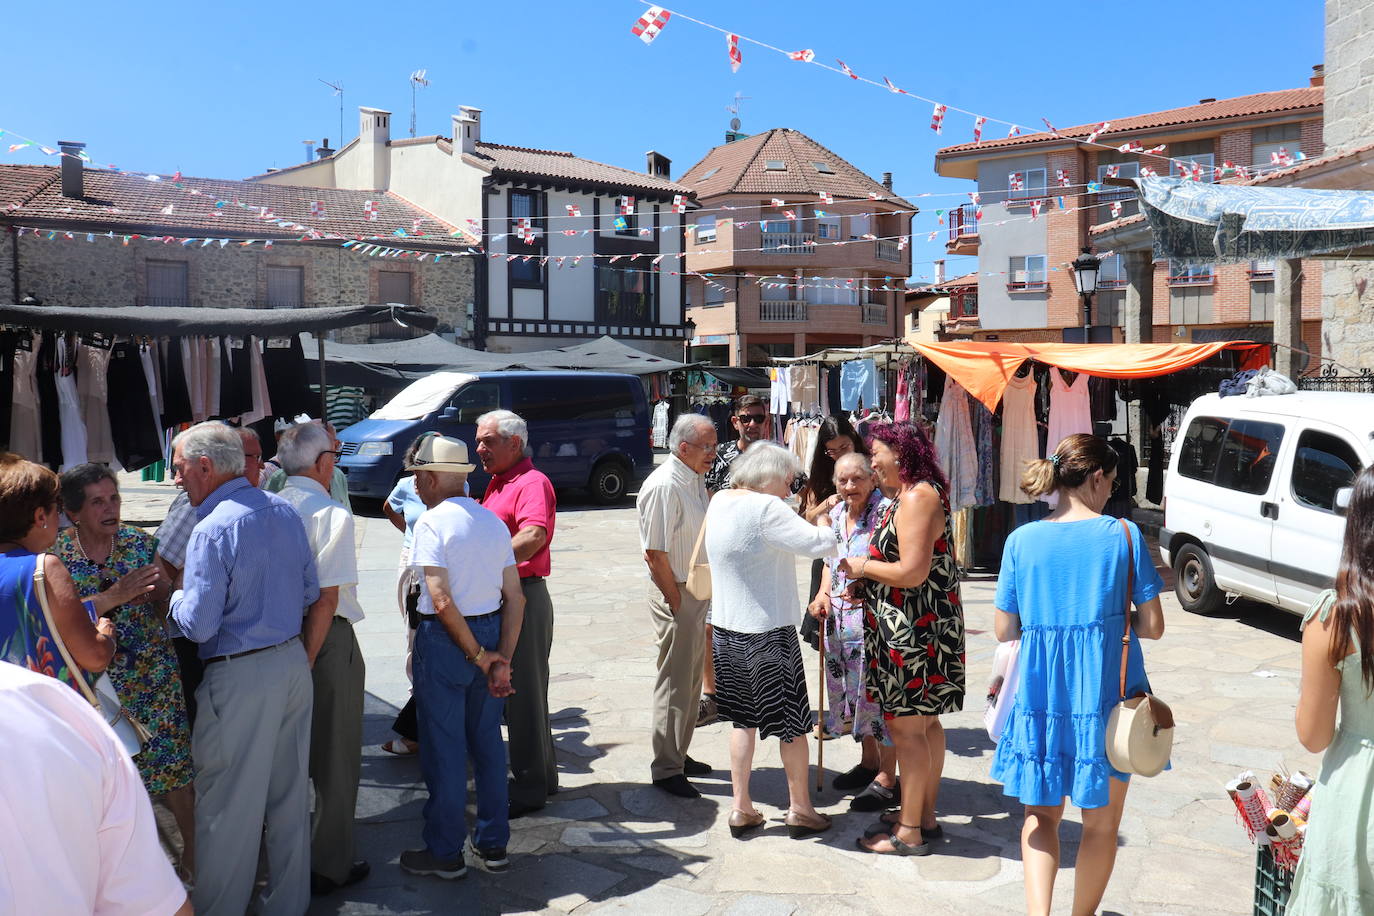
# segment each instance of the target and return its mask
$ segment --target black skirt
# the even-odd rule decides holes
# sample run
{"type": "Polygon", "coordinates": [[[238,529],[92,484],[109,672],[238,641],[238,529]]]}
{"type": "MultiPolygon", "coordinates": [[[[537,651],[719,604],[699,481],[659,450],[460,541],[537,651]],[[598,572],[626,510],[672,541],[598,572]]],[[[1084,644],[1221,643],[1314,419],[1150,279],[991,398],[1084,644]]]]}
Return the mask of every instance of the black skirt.
{"type": "Polygon", "coordinates": [[[739,633],[714,626],[712,653],[716,679],[716,700],[720,719],[740,728],[757,728],[761,738],[777,737],[786,740],[809,734],[814,726],[796,629],[790,626],[759,633],[739,633]]]}

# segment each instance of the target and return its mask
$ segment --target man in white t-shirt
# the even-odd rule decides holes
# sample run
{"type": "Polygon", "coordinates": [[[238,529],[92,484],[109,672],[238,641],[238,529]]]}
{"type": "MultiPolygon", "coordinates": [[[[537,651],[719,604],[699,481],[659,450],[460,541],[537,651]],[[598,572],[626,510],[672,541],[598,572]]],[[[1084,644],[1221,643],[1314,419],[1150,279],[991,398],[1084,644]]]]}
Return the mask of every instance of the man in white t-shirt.
{"type": "Polygon", "coordinates": [[[463,441],[435,435],[423,443],[407,468],[414,471],[417,494],[431,508],[414,524],[410,563],[421,570],[424,582],[418,604],[420,620],[414,640],[413,673],[419,723],[421,769],[430,797],[424,809],[424,848],[401,853],[400,866],[409,873],[453,879],[465,876],[467,769],[471,758],[477,801],[477,816],[470,849],[490,872],[507,869],[506,847],[509,840],[507,765],[501,726],[505,698],[511,694],[511,661],[523,619],[524,600],[508,527],[499,517],[463,494],[467,476],[474,469],[463,441]]]}
{"type": "Polygon", "coordinates": [[[137,770],[118,738],[79,694],[65,683],[0,661],[0,747],[4,747],[4,777],[0,781],[0,913],[99,913],[108,916],[181,916],[193,912],[188,896],[159,842],[154,812],[137,770]]]}
{"type": "Polygon", "coordinates": [[[278,442],[277,459],[289,475],[280,494],[300,516],[317,565],[321,597],[307,609],[302,636],[311,667],[314,695],[308,772],[316,793],[311,828],[311,892],[318,897],[363,880],[371,869],[366,861],[354,858],[354,819],[360,774],[365,664],[353,628],[365,616],[356,596],[358,576],[353,515],[330,497],[329,486],[338,456],[331,435],[317,423],[301,423],[285,431],[278,442]]]}

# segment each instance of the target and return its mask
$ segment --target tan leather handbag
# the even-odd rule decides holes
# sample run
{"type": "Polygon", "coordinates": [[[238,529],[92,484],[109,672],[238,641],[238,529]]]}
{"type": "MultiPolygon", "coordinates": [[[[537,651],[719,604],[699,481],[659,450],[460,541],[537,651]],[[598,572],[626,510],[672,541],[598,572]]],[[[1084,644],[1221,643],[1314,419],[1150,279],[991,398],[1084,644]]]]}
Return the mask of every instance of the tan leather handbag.
{"type": "Polygon", "coordinates": [[[1128,653],[1131,637],[1131,611],[1134,576],[1134,558],[1133,541],[1128,524],[1123,518],[1120,522],[1125,534],[1128,558],[1125,609],[1125,626],[1122,639],[1119,695],[1121,699],[1111,712],[1106,728],[1106,751],[1110,764],[1121,772],[1149,777],[1159,774],[1168,763],[1172,746],[1174,730],[1174,717],[1168,704],[1153,695],[1142,692],[1126,697],[1128,653]]]}
{"type": "Polygon", "coordinates": [[[707,600],[711,598],[712,590],[710,567],[703,556],[704,538],[706,527],[706,522],[704,517],[690,558],[689,569],[685,583],[685,588],[690,595],[698,600],[707,600]]]}

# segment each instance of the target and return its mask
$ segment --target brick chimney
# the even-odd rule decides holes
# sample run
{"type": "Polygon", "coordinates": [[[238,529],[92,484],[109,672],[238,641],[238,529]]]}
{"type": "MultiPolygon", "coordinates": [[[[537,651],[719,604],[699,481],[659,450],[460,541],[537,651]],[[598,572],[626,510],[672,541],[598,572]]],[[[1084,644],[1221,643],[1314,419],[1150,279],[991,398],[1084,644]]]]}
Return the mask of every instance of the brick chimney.
{"type": "Polygon", "coordinates": [[[649,175],[662,178],[666,180],[670,179],[671,165],[671,159],[653,150],[646,152],[646,171],[649,175]]]}
{"type": "Polygon", "coordinates": [[[86,148],[84,143],[69,141],[59,141],[59,147],[61,154],[61,178],[62,196],[69,198],[80,199],[84,197],[84,164],[79,154],[86,148]]]}
{"type": "Polygon", "coordinates": [[[333,156],[336,151],[330,147],[328,138],[323,138],[320,146],[315,151],[318,159],[325,159],[333,156]]]}
{"type": "Polygon", "coordinates": [[[889,172],[883,172],[881,184],[888,190],[892,190],[893,186],[893,173],[889,172]]]}
{"type": "Polygon", "coordinates": [[[1312,67],[1312,74],[1310,78],[1310,87],[1319,87],[1324,86],[1324,64],[1319,64],[1312,67]]]}

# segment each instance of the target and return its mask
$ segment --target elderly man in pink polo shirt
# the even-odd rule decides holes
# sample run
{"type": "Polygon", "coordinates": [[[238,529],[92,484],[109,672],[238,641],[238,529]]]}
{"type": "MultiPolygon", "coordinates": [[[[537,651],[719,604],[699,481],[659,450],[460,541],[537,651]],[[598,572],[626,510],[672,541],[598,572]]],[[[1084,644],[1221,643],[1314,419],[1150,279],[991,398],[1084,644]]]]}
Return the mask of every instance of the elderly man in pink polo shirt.
{"type": "Polygon", "coordinates": [[[554,534],[556,498],[548,477],[535,469],[528,455],[528,431],[526,421],[509,410],[496,410],[480,416],[476,428],[477,452],[484,470],[492,476],[481,503],[505,523],[512,536],[512,544],[525,601],[524,619],[512,661],[514,695],[507,700],[505,712],[512,779],[509,796],[509,812],[512,819],[545,807],[547,797],[557,791],[558,780],[548,707],[549,658],[552,644],[553,610],[545,579],[551,571],[549,546],[554,534]]]}

